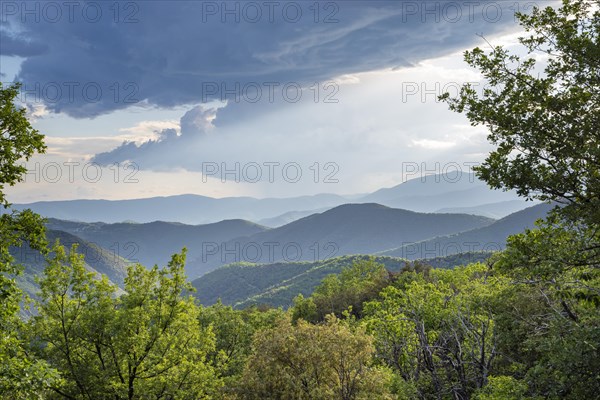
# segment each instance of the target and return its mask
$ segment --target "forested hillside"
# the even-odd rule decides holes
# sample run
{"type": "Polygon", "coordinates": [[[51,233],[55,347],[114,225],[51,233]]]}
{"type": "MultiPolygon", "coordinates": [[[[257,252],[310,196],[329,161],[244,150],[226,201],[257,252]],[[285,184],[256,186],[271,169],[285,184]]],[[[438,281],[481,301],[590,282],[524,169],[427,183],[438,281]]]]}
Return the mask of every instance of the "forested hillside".
{"type": "Polygon", "coordinates": [[[437,236],[465,231],[489,225],[495,221],[487,217],[463,214],[440,214],[418,213],[406,210],[391,208],[377,204],[346,204],[321,213],[311,215],[277,228],[223,242],[206,248],[203,256],[190,260],[189,270],[193,271],[198,276],[219,266],[235,262],[272,263],[277,262],[318,261],[344,255],[359,254],[370,254],[383,251],[437,236]]]}
{"type": "MultiPolygon", "coordinates": [[[[200,225],[188,225],[158,221],[140,224],[136,223],[88,223],[49,219],[46,226],[50,229],[66,231],[82,239],[111,250],[116,254],[133,262],[138,262],[145,266],[150,267],[156,264],[163,265],[167,263],[173,253],[179,252],[184,246],[189,249],[189,259],[200,258],[204,252],[214,244],[219,244],[240,237],[244,237],[267,230],[267,228],[244,220],[227,220],[216,223],[200,225]]],[[[187,270],[188,276],[194,277],[199,274],[195,271],[187,270]]]]}
{"type": "MultiPolygon", "coordinates": [[[[53,230],[46,230],[46,237],[49,243],[61,242],[60,244],[69,248],[73,245],[77,245],[77,252],[82,255],[86,270],[93,273],[98,277],[102,275],[107,276],[109,280],[117,286],[122,287],[127,273],[127,267],[132,262],[123,258],[113,251],[88,242],[66,232],[53,230]]],[[[47,264],[47,258],[53,256],[53,253],[45,254],[31,247],[25,242],[21,247],[10,247],[10,254],[18,264],[22,265],[24,271],[16,278],[20,288],[24,290],[29,296],[36,296],[39,291],[39,286],[36,282],[36,279],[43,275],[44,270],[47,264]]]]}
{"type": "MultiPolygon", "coordinates": [[[[331,274],[338,274],[345,268],[349,267],[356,261],[370,259],[369,255],[357,255],[337,257],[322,261],[308,262],[293,262],[266,264],[236,263],[224,266],[206,274],[191,282],[196,290],[195,295],[202,305],[211,305],[220,300],[224,305],[231,305],[237,308],[243,308],[256,305],[287,308],[292,305],[294,297],[300,294],[308,297],[325,277],[331,274]]],[[[416,263],[438,268],[449,268],[487,260],[492,253],[478,253],[474,252],[416,261],[416,263]]],[[[383,265],[391,274],[401,271],[410,264],[406,259],[385,256],[375,256],[373,260],[383,265]]]]}

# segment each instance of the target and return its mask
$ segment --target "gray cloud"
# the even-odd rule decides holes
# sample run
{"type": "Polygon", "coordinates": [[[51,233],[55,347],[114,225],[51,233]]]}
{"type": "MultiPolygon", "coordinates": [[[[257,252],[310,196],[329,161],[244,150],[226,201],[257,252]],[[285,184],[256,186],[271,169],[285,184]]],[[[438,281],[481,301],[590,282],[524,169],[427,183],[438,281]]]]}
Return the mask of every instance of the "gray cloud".
{"type": "Polygon", "coordinates": [[[203,136],[209,133],[214,127],[212,121],[216,118],[217,110],[213,108],[209,108],[207,109],[200,105],[193,108],[181,117],[180,121],[181,133],[182,137],[195,136],[203,136]]]}
{"type": "Polygon", "coordinates": [[[514,26],[512,11],[513,2],[460,2],[446,1],[344,1],[319,3],[319,15],[309,8],[314,2],[279,2],[271,17],[263,2],[249,2],[261,8],[262,16],[255,24],[250,21],[255,15],[245,2],[160,1],[121,2],[89,2],[86,18],[82,17],[83,3],[74,10],[72,22],[66,9],[58,21],[52,22],[43,13],[44,2],[39,2],[41,19],[25,18],[25,24],[17,11],[2,17],[10,20],[11,36],[4,36],[0,54],[27,57],[17,78],[30,86],[56,84],[64,90],[52,99],[42,96],[49,110],[81,118],[93,117],[127,107],[140,100],[161,107],[200,103],[213,98],[230,98],[237,85],[296,82],[303,84],[330,79],[338,75],[409,65],[423,59],[457,50],[475,42],[477,33],[490,35],[514,26]],[[219,13],[221,7],[239,8],[239,21],[235,21],[237,15],[219,13]],[[296,6],[301,8],[301,18],[292,23],[296,6]],[[96,6],[101,8],[101,18],[94,19],[96,6]],[[503,6],[501,18],[497,18],[498,5],[503,6]],[[119,13],[115,15],[114,4],[120,4],[119,13]],[[323,22],[332,13],[330,24],[323,22]],[[282,11],[288,4],[287,17],[282,11]],[[207,6],[217,7],[216,13],[207,6]]]}
{"type": "Polygon", "coordinates": [[[38,42],[31,42],[19,37],[15,37],[10,33],[5,30],[0,29],[0,35],[2,38],[0,41],[0,54],[6,56],[10,56],[29,57],[39,55],[44,53],[48,50],[48,46],[46,44],[38,42]]]}
{"type": "MultiPolygon", "coordinates": [[[[208,108],[198,105],[187,112],[180,118],[180,134],[174,129],[164,129],[158,133],[158,138],[154,140],[149,140],[140,144],[133,142],[125,142],[113,150],[95,155],[92,161],[102,165],[132,161],[145,167],[151,167],[155,169],[170,169],[183,163],[173,161],[177,159],[181,160],[182,152],[187,152],[194,147],[215,128],[212,122],[216,117],[218,111],[213,108],[208,108]]],[[[183,164],[190,168],[197,167],[193,157],[183,164]]]]}

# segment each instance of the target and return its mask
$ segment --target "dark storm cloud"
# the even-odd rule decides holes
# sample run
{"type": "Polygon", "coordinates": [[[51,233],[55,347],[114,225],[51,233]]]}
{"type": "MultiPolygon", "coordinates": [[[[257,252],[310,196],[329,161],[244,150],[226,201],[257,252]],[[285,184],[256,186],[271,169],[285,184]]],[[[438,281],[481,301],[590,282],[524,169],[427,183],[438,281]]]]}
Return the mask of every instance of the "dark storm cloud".
{"type": "Polygon", "coordinates": [[[14,36],[6,31],[0,30],[0,55],[11,56],[28,57],[43,54],[48,48],[48,46],[42,43],[36,42],[30,42],[14,36]]]}
{"type": "Polygon", "coordinates": [[[402,1],[367,2],[353,1],[322,2],[315,8],[314,2],[211,2],[189,1],[87,2],[50,2],[63,9],[58,11],[47,6],[48,2],[3,2],[1,18],[5,29],[11,28],[11,35],[2,34],[1,54],[27,57],[17,78],[32,90],[38,90],[48,109],[82,118],[105,114],[141,101],[161,107],[204,102],[211,99],[232,98],[232,93],[246,86],[295,82],[303,85],[345,74],[410,65],[418,61],[472,45],[478,39],[476,33],[490,35],[514,26],[514,2],[402,1]],[[68,10],[62,4],[75,4],[68,10]]]}

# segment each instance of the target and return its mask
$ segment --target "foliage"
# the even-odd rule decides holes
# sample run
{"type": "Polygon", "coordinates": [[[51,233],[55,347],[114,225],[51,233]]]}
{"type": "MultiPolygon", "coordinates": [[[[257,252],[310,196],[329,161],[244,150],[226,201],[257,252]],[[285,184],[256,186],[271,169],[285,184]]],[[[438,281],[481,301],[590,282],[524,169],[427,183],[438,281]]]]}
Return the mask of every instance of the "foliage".
{"type": "Polygon", "coordinates": [[[290,318],[280,320],[274,328],[259,332],[255,337],[253,354],[247,363],[240,389],[240,399],[382,399],[389,398],[386,387],[389,376],[384,369],[373,367],[371,359],[373,348],[370,337],[359,329],[353,330],[335,317],[330,315],[324,324],[314,325],[299,319],[296,325],[292,324],[290,318]]]}
{"type": "Polygon", "coordinates": [[[125,294],[116,297],[116,286],[110,284],[105,276],[98,281],[85,269],[82,256],[76,253],[76,244],[68,254],[57,242],[53,249],[54,254],[40,282],[41,292],[38,305],[39,315],[32,321],[32,338],[36,343],[37,354],[61,372],[66,381],[63,387],[51,386],[56,394],[67,398],[86,399],[203,398],[214,392],[220,384],[212,367],[205,362],[207,353],[214,349],[214,335],[210,329],[199,329],[198,320],[199,310],[191,297],[182,297],[183,292],[191,288],[184,275],[185,251],[174,255],[167,267],[147,269],[140,265],[130,266],[125,281],[125,294]]]}
{"type": "Polygon", "coordinates": [[[283,311],[276,309],[263,310],[253,307],[243,310],[236,310],[219,302],[217,304],[207,307],[201,307],[199,321],[201,330],[211,330],[215,336],[215,348],[208,353],[208,359],[220,376],[224,378],[223,394],[232,393],[232,388],[240,378],[252,349],[252,341],[255,334],[258,330],[274,327],[278,319],[283,318],[283,311]]]}
{"type": "MultiPolygon", "coordinates": [[[[599,360],[600,337],[598,333],[600,297],[600,140],[598,128],[600,124],[600,9],[596,0],[564,0],[561,8],[535,9],[531,15],[519,14],[519,19],[528,34],[519,40],[529,54],[522,58],[496,46],[488,54],[478,48],[466,53],[466,61],[481,72],[491,86],[480,97],[470,85],[464,86],[457,100],[442,96],[454,111],[465,112],[473,125],[483,124],[489,128],[488,140],[497,147],[477,170],[480,176],[494,188],[515,189],[523,196],[560,203],[546,220],[538,222],[538,228],[510,237],[507,248],[497,259],[493,269],[513,279],[513,287],[499,296],[507,306],[496,317],[500,348],[505,356],[499,365],[504,371],[500,376],[511,376],[526,383],[527,394],[547,398],[596,398],[600,389],[599,360]]],[[[509,377],[478,393],[497,397],[506,392],[509,377]]]]}
{"type": "Polygon", "coordinates": [[[27,169],[19,161],[28,160],[36,152],[41,153],[45,151],[43,136],[34,129],[26,118],[25,109],[17,107],[14,101],[18,93],[19,85],[11,86],[4,88],[0,82],[0,214],[0,279],[0,393],[13,398],[39,398],[44,392],[44,388],[51,383],[58,385],[60,381],[55,371],[49,368],[44,361],[31,358],[28,354],[22,336],[23,324],[18,315],[22,293],[17,286],[15,276],[19,274],[21,269],[15,262],[10,253],[10,247],[21,247],[26,240],[34,248],[42,251],[45,247],[45,241],[43,221],[40,217],[29,210],[19,212],[11,210],[4,191],[6,185],[12,186],[21,181],[27,169]]]}
{"type": "Polygon", "coordinates": [[[367,300],[377,296],[380,290],[387,285],[390,277],[388,272],[383,265],[375,262],[373,258],[363,260],[359,260],[354,262],[351,267],[342,269],[341,273],[336,275],[333,274],[326,277],[315,290],[310,301],[314,302],[316,314],[316,320],[320,321],[324,319],[326,315],[331,314],[341,317],[344,311],[350,308],[353,315],[360,316],[362,313],[362,303],[367,300]]]}
{"type": "Polygon", "coordinates": [[[4,88],[0,82],[0,159],[3,161],[0,164],[0,204],[7,208],[9,204],[4,193],[4,189],[6,185],[12,186],[23,180],[23,176],[27,171],[26,167],[19,162],[27,160],[36,153],[41,153],[45,152],[46,147],[43,142],[43,135],[32,127],[26,116],[26,109],[16,107],[14,100],[18,95],[20,84],[17,84],[4,88]]]}
{"type": "Polygon", "coordinates": [[[524,400],[528,398],[526,395],[527,385],[522,381],[517,380],[510,376],[490,376],[488,385],[478,391],[474,398],[476,400],[524,400]]]}
{"type": "Polygon", "coordinates": [[[376,356],[382,363],[391,367],[411,386],[416,388],[419,398],[427,398],[430,392],[446,398],[468,398],[478,389],[485,386],[497,354],[497,339],[495,334],[494,307],[495,294],[506,284],[506,279],[488,275],[486,266],[479,263],[451,271],[433,270],[428,278],[417,274],[411,274],[384,289],[381,295],[382,300],[370,302],[365,306],[367,315],[363,322],[375,337],[376,356]]]}
{"type": "Polygon", "coordinates": [[[465,113],[473,125],[484,125],[490,130],[489,141],[497,147],[488,156],[484,164],[476,169],[480,176],[494,188],[515,189],[523,196],[560,202],[566,206],[559,212],[576,220],[599,223],[600,219],[600,135],[598,129],[600,122],[600,12],[594,0],[563,0],[563,5],[559,10],[549,7],[543,9],[535,8],[530,15],[518,14],[519,22],[528,34],[519,40],[529,54],[522,58],[499,46],[492,48],[489,54],[478,48],[466,53],[465,58],[468,64],[478,69],[490,85],[479,96],[472,85],[465,85],[457,99],[451,99],[447,93],[442,98],[448,101],[452,110],[465,113]],[[545,65],[539,66],[541,58],[545,65]]]}
{"type": "MultiPolygon", "coordinates": [[[[544,398],[564,398],[569,399],[594,398],[600,390],[599,372],[600,368],[600,330],[600,315],[599,311],[600,277],[596,270],[584,268],[571,268],[568,272],[554,275],[551,280],[522,278],[529,275],[526,270],[517,269],[511,276],[517,278],[511,287],[499,295],[498,302],[507,305],[496,318],[499,340],[499,350],[503,355],[502,372],[529,382],[529,392],[544,398]]],[[[504,266],[514,257],[521,261],[523,254],[510,252],[501,256],[498,264],[504,266]]],[[[567,241],[551,251],[555,254],[569,249],[567,241]]],[[[538,248],[554,244],[543,245],[538,242],[538,248]]],[[[537,274],[533,267],[531,273],[537,274]]],[[[537,236],[543,241],[544,236],[537,236]]]]}

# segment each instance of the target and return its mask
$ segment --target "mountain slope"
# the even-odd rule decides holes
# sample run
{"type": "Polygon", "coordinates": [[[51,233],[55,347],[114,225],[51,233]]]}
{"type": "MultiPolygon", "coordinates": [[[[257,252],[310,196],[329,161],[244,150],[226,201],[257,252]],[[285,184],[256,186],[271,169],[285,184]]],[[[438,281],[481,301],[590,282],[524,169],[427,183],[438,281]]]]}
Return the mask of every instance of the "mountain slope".
{"type": "MultiPolygon", "coordinates": [[[[323,278],[330,274],[340,273],[342,268],[351,266],[354,261],[370,257],[363,255],[336,257],[325,261],[261,264],[239,263],[223,266],[191,282],[197,290],[195,294],[202,304],[207,305],[213,304],[220,299],[223,303],[240,307],[244,307],[254,304],[268,304],[275,307],[289,307],[292,303],[293,298],[299,294],[306,296],[310,295],[323,278]]],[[[489,254],[473,253],[423,261],[435,267],[448,268],[488,259],[489,254]]],[[[381,256],[376,256],[375,261],[384,264],[389,271],[398,272],[406,265],[406,260],[400,258],[381,256]]]]}
{"type": "Polygon", "coordinates": [[[514,200],[510,201],[498,202],[468,207],[450,207],[437,210],[436,213],[461,213],[486,216],[491,218],[498,219],[505,217],[511,214],[532,206],[536,202],[527,202],[523,200],[514,200]]]}
{"type": "MultiPolygon", "coordinates": [[[[103,248],[93,243],[88,242],[78,237],[66,232],[48,229],[46,234],[49,244],[53,244],[57,240],[69,250],[72,244],[78,244],[77,252],[84,256],[84,261],[87,269],[99,275],[104,274],[114,283],[122,287],[127,271],[127,267],[131,262],[119,256],[109,249],[103,248]]],[[[14,247],[10,249],[11,255],[15,258],[15,262],[24,266],[23,274],[17,277],[17,281],[20,287],[30,296],[34,296],[39,288],[34,278],[41,276],[46,266],[45,257],[36,250],[31,249],[26,243],[21,247],[14,247]]]]}
{"type": "Polygon", "coordinates": [[[457,171],[443,174],[429,175],[408,180],[391,188],[384,188],[361,198],[358,202],[374,202],[391,207],[407,209],[422,212],[433,212],[438,209],[452,207],[469,207],[502,201],[510,201],[519,199],[516,193],[490,189],[485,182],[478,179],[474,174],[457,171]]]}
{"type": "Polygon", "coordinates": [[[409,179],[402,183],[390,188],[383,188],[376,191],[361,198],[362,201],[383,202],[403,197],[412,196],[434,196],[449,192],[453,192],[470,189],[477,186],[486,185],[477,178],[474,174],[457,171],[443,174],[435,174],[409,179]]]}
{"type": "Polygon", "coordinates": [[[491,224],[494,220],[485,217],[461,214],[426,214],[386,207],[378,204],[346,204],[319,214],[314,214],[280,227],[222,243],[206,250],[200,258],[190,261],[190,270],[197,274],[209,271],[221,265],[242,261],[258,263],[284,261],[315,261],[348,254],[368,254],[383,251],[437,236],[465,231],[491,224]]]}
{"type": "Polygon", "coordinates": [[[547,204],[540,204],[509,215],[487,226],[452,235],[441,236],[425,240],[412,244],[407,244],[392,250],[382,252],[379,254],[412,259],[438,257],[470,251],[496,251],[505,248],[506,238],[510,235],[518,233],[528,228],[533,228],[536,220],[545,217],[554,206],[547,204]]]}
{"type": "Polygon", "coordinates": [[[188,260],[192,260],[202,254],[202,249],[213,243],[218,243],[264,231],[268,228],[243,220],[227,220],[212,224],[198,225],[189,225],[157,221],[143,224],[133,223],[87,223],[49,219],[47,225],[49,229],[66,231],[83,239],[108,249],[121,256],[133,262],[139,262],[148,267],[156,264],[160,266],[164,265],[169,261],[172,254],[180,252],[183,247],[188,247],[188,260]]]}
{"type": "Polygon", "coordinates": [[[316,213],[321,213],[325,211],[331,207],[326,207],[328,208],[323,208],[314,210],[298,211],[292,211],[279,215],[275,217],[262,219],[256,222],[260,225],[266,226],[272,228],[279,227],[288,224],[297,220],[316,213]]]}

